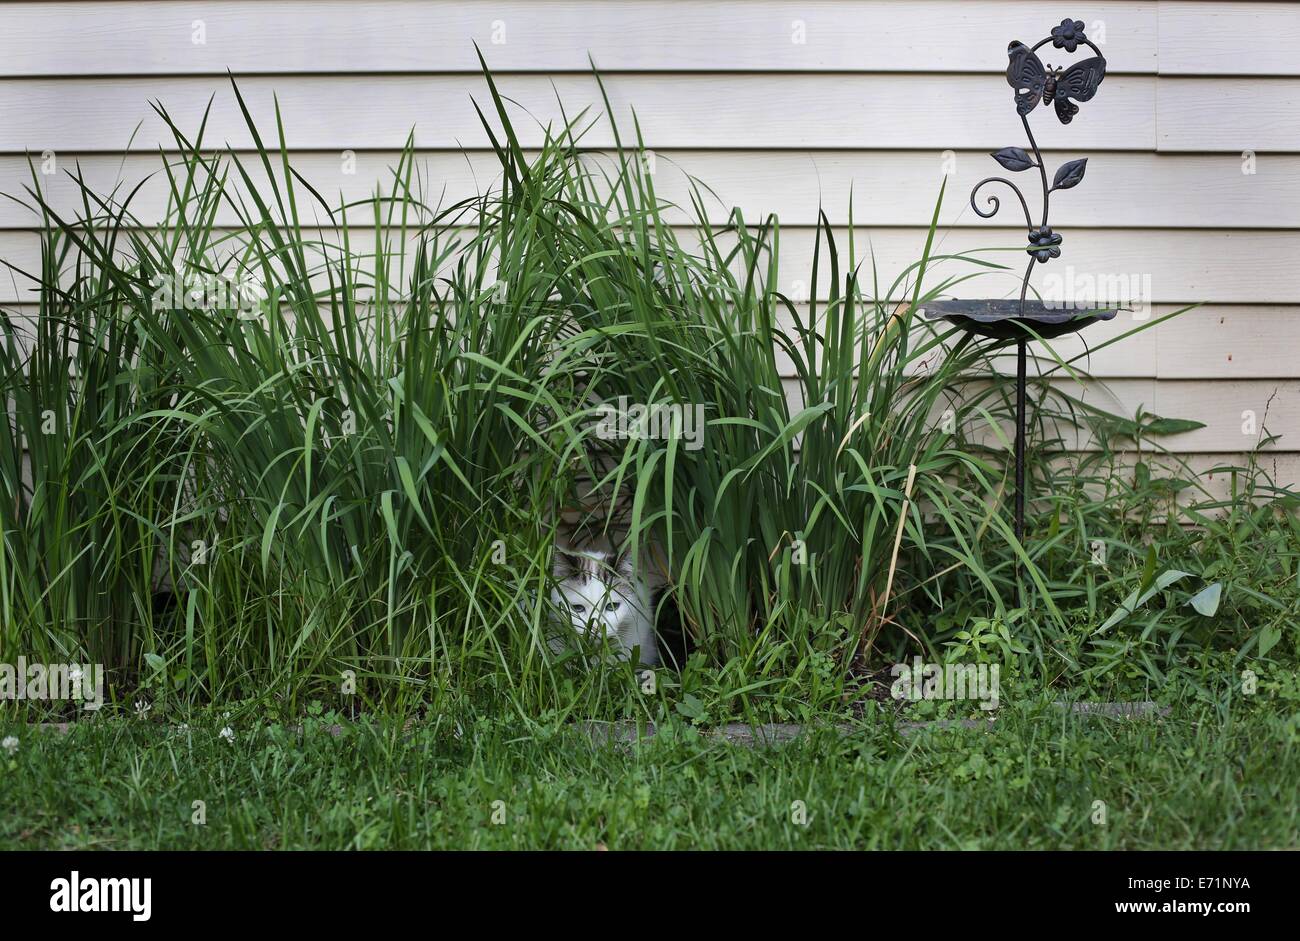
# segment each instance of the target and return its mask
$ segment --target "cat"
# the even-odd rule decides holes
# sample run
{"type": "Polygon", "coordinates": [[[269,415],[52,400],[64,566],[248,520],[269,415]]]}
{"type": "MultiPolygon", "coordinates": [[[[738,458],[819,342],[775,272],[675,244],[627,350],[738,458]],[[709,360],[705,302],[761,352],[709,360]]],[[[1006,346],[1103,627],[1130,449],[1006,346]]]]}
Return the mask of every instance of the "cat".
{"type": "Polygon", "coordinates": [[[566,618],[577,637],[588,642],[606,644],[615,657],[626,661],[639,647],[639,662],[646,666],[659,665],[659,653],[652,616],[651,587],[628,553],[616,551],[607,543],[597,542],[582,546],[556,544],[553,556],[551,603],[561,621],[566,618]]]}

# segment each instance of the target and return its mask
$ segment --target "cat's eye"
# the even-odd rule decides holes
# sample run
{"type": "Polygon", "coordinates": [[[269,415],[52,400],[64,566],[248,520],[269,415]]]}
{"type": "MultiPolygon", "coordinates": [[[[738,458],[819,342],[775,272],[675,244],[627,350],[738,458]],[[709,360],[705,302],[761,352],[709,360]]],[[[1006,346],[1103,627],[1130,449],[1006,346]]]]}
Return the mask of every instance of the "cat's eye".
{"type": "Polygon", "coordinates": [[[620,606],[620,602],[610,602],[605,605],[605,611],[611,613],[617,611],[620,606]]]}
{"type": "Polygon", "coordinates": [[[575,613],[580,615],[585,613],[586,610],[585,605],[579,604],[575,604],[571,607],[575,613]]]}

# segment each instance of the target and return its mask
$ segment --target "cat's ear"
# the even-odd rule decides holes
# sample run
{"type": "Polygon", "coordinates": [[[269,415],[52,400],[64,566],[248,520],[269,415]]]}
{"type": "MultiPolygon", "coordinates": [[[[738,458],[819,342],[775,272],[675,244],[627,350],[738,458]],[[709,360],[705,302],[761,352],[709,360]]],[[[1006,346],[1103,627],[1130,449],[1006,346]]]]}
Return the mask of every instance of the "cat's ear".
{"type": "Polygon", "coordinates": [[[557,545],[554,549],[552,559],[552,578],[557,581],[562,581],[574,576],[578,572],[579,562],[577,556],[564,547],[557,545]]]}
{"type": "Polygon", "coordinates": [[[631,554],[627,550],[623,550],[614,555],[612,567],[615,573],[625,578],[632,578],[634,575],[634,567],[631,554]]]}

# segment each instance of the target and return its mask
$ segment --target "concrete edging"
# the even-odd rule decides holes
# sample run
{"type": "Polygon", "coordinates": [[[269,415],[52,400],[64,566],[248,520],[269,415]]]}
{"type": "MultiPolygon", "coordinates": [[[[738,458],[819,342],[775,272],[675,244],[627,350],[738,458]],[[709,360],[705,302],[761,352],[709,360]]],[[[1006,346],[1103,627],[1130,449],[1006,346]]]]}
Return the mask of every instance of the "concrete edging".
{"type": "MultiPolygon", "coordinates": [[[[780,744],[794,740],[805,734],[806,727],[796,723],[771,723],[754,726],[743,723],[729,723],[722,726],[700,730],[704,736],[748,747],[780,744]]],[[[1133,702],[1103,702],[1053,703],[1057,709],[1074,715],[1153,720],[1171,715],[1171,707],[1160,707],[1152,701],[1133,702]]],[[[612,722],[592,720],[577,724],[597,745],[612,742],[627,745],[659,734],[655,723],[640,724],[627,720],[612,722]]],[[[894,725],[903,734],[934,729],[992,729],[996,723],[996,716],[985,719],[950,719],[919,721],[901,720],[894,725]]],[[[37,729],[67,734],[76,722],[36,723],[37,729]]],[[[335,738],[342,734],[343,726],[336,724],[325,728],[335,738]]],[[[856,726],[839,724],[833,727],[845,734],[856,731],[856,726]]]]}
{"type": "MultiPolygon", "coordinates": [[[[704,736],[744,746],[771,745],[792,741],[805,733],[805,727],[795,723],[775,723],[752,726],[742,723],[730,723],[719,727],[701,730],[704,736]]],[[[1160,707],[1152,701],[1135,702],[1105,702],[1053,703],[1056,708],[1071,715],[1154,720],[1171,715],[1171,707],[1160,707]]],[[[589,721],[579,724],[598,745],[610,742],[629,744],[656,736],[658,731],[654,723],[647,723],[642,726],[630,721],[612,722],[589,721]]],[[[935,729],[992,729],[996,723],[996,716],[985,719],[951,719],[920,721],[898,721],[894,727],[904,734],[935,729]]],[[[856,731],[856,726],[839,724],[833,727],[844,734],[856,731]]]]}

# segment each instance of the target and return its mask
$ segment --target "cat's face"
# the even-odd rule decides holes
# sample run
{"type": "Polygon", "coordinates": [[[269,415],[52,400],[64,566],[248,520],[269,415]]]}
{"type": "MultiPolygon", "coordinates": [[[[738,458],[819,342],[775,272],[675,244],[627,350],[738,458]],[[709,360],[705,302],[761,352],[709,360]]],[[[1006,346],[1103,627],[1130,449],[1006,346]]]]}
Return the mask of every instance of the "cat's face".
{"type": "Polygon", "coordinates": [[[616,637],[633,613],[633,606],[623,587],[623,580],[631,576],[626,559],[599,552],[568,552],[557,550],[554,571],[555,584],[551,597],[554,607],[562,616],[567,615],[572,627],[579,635],[595,639],[616,637]]]}
{"type": "Polygon", "coordinates": [[[574,630],[583,636],[594,638],[615,638],[630,609],[629,603],[615,587],[597,578],[580,579],[572,578],[560,583],[553,589],[552,600],[557,610],[567,614],[574,630]]]}

